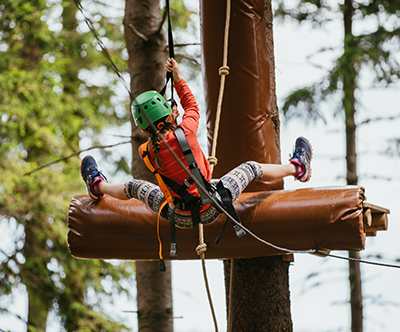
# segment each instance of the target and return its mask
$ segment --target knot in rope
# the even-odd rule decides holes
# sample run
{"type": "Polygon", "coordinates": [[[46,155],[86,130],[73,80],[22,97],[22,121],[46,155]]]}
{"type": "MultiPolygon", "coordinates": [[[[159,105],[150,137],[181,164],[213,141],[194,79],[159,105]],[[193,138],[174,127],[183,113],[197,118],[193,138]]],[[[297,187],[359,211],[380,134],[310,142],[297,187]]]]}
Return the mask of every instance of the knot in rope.
{"type": "Polygon", "coordinates": [[[217,158],[213,156],[209,156],[208,159],[207,159],[210,165],[216,166],[218,162],[218,159],[217,158]]]}
{"type": "Polygon", "coordinates": [[[196,251],[199,256],[200,256],[206,252],[207,250],[207,244],[205,243],[201,243],[203,244],[199,244],[196,248],[196,251]]]}
{"type": "Polygon", "coordinates": [[[219,75],[221,76],[225,75],[229,75],[229,68],[230,70],[229,66],[224,65],[226,66],[221,66],[219,69],[219,75]]]}

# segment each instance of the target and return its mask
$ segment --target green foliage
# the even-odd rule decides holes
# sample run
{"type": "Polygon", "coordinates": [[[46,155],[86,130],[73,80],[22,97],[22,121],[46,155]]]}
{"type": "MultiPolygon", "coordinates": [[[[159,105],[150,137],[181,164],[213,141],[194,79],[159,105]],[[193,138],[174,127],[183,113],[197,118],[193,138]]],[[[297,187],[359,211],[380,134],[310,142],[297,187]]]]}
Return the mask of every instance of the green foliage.
{"type": "Polygon", "coordinates": [[[400,39],[400,0],[390,1],[382,0],[366,1],[352,1],[352,6],[350,10],[336,2],[325,0],[299,0],[289,9],[286,1],[279,0],[275,14],[278,19],[291,19],[300,23],[308,21],[316,25],[323,25],[334,19],[342,19],[351,21],[353,26],[358,25],[366,32],[355,34],[349,31],[343,40],[343,53],[338,58],[322,80],[310,86],[293,92],[286,98],[283,108],[284,113],[288,118],[304,116],[312,120],[324,119],[319,110],[318,104],[326,100],[330,96],[334,98],[340,96],[342,100],[341,109],[346,112],[353,107],[355,101],[349,100],[359,84],[358,80],[361,70],[371,71],[374,75],[374,84],[388,85],[397,82],[400,75],[400,65],[398,54],[400,39]]]}
{"type": "Polygon", "coordinates": [[[339,4],[328,0],[299,0],[292,4],[289,8],[286,1],[282,0],[278,0],[276,4],[277,6],[274,15],[279,19],[292,19],[300,23],[305,22],[310,22],[314,25],[319,26],[332,20],[338,17],[339,12],[340,14],[339,4]]]}
{"type": "Polygon", "coordinates": [[[171,21],[173,21],[174,32],[178,32],[173,34],[180,36],[179,35],[179,29],[183,30],[193,29],[193,21],[191,17],[197,13],[189,9],[185,5],[185,0],[175,0],[171,1],[170,8],[170,13],[171,21]]]}
{"type": "MultiPolygon", "coordinates": [[[[85,188],[79,176],[79,158],[57,164],[26,176],[25,174],[39,166],[79,150],[79,142],[82,137],[89,136],[93,139],[110,123],[119,123],[126,120],[124,115],[121,120],[115,114],[111,100],[115,93],[116,76],[103,70],[109,65],[100,52],[95,49],[96,44],[91,33],[84,30],[84,23],[76,20],[77,9],[73,2],[36,0],[32,1],[11,0],[0,3],[0,90],[2,94],[0,101],[0,170],[2,177],[0,185],[0,226],[8,229],[12,240],[0,255],[0,296],[5,296],[21,283],[25,285],[29,298],[28,329],[42,331],[49,311],[54,310],[61,318],[66,331],[126,331],[123,326],[115,323],[88,304],[87,291],[91,288],[110,302],[114,297],[100,286],[106,279],[116,292],[126,292],[119,281],[131,278],[131,270],[127,269],[130,263],[115,265],[103,261],[77,260],[69,254],[66,239],[67,230],[66,215],[71,197],[75,194],[84,192],[85,188]],[[102,70],[102,81],[94,80],[93,76],[102,70]]],[[[106,16],[96,15],[96,24],[103,29],[101,35],[111,41],[108,46],[118,64],[124,64],[121,54],[124,48],[123,38],[119,25],[109,24],[106,16]]]]}
{"type": "Polygon", "coordinates": [[[284,104],[282,107],[282,111],[289,121],[293,117],[303,118],[303,120],[306,118],[315,121],[322,119],[325,123],[325,119],[323,115],[319,110],[316,100],[317,96],[315,86],[305,87],[306,88],[299,89],[293,92],[288,96],[287,96],[284,104]]]}

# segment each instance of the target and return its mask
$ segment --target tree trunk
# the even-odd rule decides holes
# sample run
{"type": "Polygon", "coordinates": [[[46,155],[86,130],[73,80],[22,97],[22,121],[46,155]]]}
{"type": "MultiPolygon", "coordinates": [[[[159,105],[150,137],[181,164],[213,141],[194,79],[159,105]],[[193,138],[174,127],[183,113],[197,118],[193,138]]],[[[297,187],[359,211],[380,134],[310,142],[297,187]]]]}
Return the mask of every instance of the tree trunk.
{"type": "MultiPolygon", "coordinates": [[[[363,332],[363,306],[362,283],[360,267],[360,263],[351,261],[349,263],[349,274],[350,294],[351,316],[351,332],[363,332]]],[[[359,252],[349,252],[349,258],[361,259],[359,252]]]]}
{"type": "MultiPolygon", "coordinates": [[[[134,97],[147,90],[160,91],[164,83],[165,74],[164,70],[165,56],[165,38],[161,28],[160,6],[158,0],[126,0],[124,23],[126,44],[129,56],[128,65],[131,78],[131,90],[134,97]]],[[[173,331],[171,277],[171,267],[170,262],[166,262],[167,272],[159,272],[159,261],[142,261],[136,263],[138,322],[139,332],[154,332],[173,331]]],[[[136,126],[131,115],[132,133],[132,173],[134,177],[148,180],[154,182],[154,176],[148,170],[138,154],[138,147],[145,139],[136,126]]],[[[156,246],[154,250],[159,250],[156,246]]]]}
{"type": "MultiPolygon", "coordinates": [[[[346,0],[343,13],[344,17],[344,55],[348,60],[344,62],[349,66],[343,70],[344,74],[343,87],[343,106],[345,114],[346,140],[346,165],[347,170],[346,179],[348,185],[357,185],[358,181],[357,168],[356,140],[355,107],[355,96],[357,73],[354,64],[354,59],[352,43],[353,38],[352,31],[352,20],[354,12],[353,4],[353,0],[346,0]]],[[[363,332],[363,306],[362,283],[360,267],[360,263],[353,261],[349,261],[350,307],[351,305],[351,332],[363,332]]],[[[353,258],[360,259],[360,254],[357,252],[349,252],[349,258],[353,258]]]]}
{"type": "MultiPolygon", "coordinates": [[[[278,111],[276,106],[271,1],[255,0],[240,0],[232,2],[230,29],[228,64],[231,73],[227,76],[222,107],[217,152],[218,164],[214,171],[213,177],[220,177],[235,166],[247,160],[256,160],[260,162],[279,163],[280,159],[279,144],[279,124],[278,111]],[[232,148],[233,142],[237,142],[234,154],[232,148]]],[[[228,314],[228,331],[292,331],[288,277],[289,262],[283,262],[281,256],[228,260],[224,264],[227,308],[228,314]]],[[[225,1],[213,2],[202,0],[201,5],[201,15],[203,54],[203,74],[205,80],[209,138],[213,137],[215,116],[219,87],[218,68],[222,65],[223,31],[226,9],[225,1]]],[[[283,189],[283,182],[271,187],[259,182],[249,190],[283,189]]]]}
{"type": "MultiPolygon", "coordinates": [[[[267,331],[271,332],[286,331],[292,331],[292,325],[290,305],[289,278],[288,274],[289,262],[282,261],[282,256],[272,256],[257,258],[228,260],[224,262],[228,324],[228,331],[267,331]]],[[[280,153],[279,128],[279,121],[276,94],[274,50],[272,24],[273,18],[271,4],[271,0],[265,0],[264,5],[264,23],[266,40],[269,56],[270,106],[271,111],[276,149],[280,153]]]]}
{"type": "Polygon", "coordinates": [[[170,261],[165,261],[166,265],[167,271],[163,272],[159,271],[159,261],[136,261],[136,268],[137,294],[138,318],[138,330],[141,332],[169,332],[173,331],[173,316],[171,284],[171,266],[170,261]]]}
{"type": "Polygon", "coordinates": [[[31,262],[37,261],[37,264],[30,264],[26,266],[22,274],[23,276],[23,281],[26,286],[28,297],[28,312],[27,331],[29,332],[46,331],[47,316],[48,314],[50,303],[50,299],[47,297],[49,288],[48,290],[46,283],[49,276],[46,267],[39,263],[45,261],[41,256],[42,252],[39,252],[39,248],[45,247],[44,241],[40,241],[35,233],[34,221],[28,221],[25,226],[25,237],[24,256],[31,262]]]}
{"type": "Polygon", "coordinates": [[[292,325],[290,307],[289,278],[288,274],[289,262],[283,262],[281,256],[271,256],[248,259],[240,259],[228,260],[224,262],[224,268],[226,288],[226,297],[228,321],[228,331],[236,332],[255,331],[266,331],[271,332],[292,331],[292,325]]]}

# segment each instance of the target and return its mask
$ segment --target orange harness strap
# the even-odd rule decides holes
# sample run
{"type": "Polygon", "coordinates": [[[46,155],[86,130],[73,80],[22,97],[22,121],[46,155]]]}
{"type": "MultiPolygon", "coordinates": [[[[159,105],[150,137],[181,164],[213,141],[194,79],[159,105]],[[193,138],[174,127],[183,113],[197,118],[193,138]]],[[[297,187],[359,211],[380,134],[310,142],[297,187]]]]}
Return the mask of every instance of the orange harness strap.
{"type": "Polygon", "coordinates": [[[160,271],[166,271],[165,264],[163,259],[162,250],[162,242],[160,236],[160,217],[163,209],[167,203],[173,203],[173,198],[169,190],[162,179],[159,173],[155,168],[151,162],[149,156],[147,147],[148,145],[148,141],[140,146],[139,152],[143,159],[146,165],[149,169],[156,177],[158,184],[166,199],[161,205],[158,213],[157,220],[157,236],[159,244],[160,271]]]}
{"type": "Polygon", "coordinates": [[[168,203],[167,200],[165,200],[160,207],[159,212],[157,218],[157,236],[159,244],[159,251],[160,267],[160,271],[164,271],[166,270],[165,265],[163,258],[162,251],[162,242],[160,236],[160,216],[163,209],[166,204],[168,203]]]}
{"type": "Polygon", "coordinates": [[[165,196],[168,203],[173,203],[173,198],[169,190],[166,185],[162,179],[160,174],[159,173],[155,168],[151,162],[149,157],[148,148],[148,142],[146,142],[140,146],[140,154],[142,157],[146,165],[149,169],[156,177],[159,186],[164,195],[165,196]]]}

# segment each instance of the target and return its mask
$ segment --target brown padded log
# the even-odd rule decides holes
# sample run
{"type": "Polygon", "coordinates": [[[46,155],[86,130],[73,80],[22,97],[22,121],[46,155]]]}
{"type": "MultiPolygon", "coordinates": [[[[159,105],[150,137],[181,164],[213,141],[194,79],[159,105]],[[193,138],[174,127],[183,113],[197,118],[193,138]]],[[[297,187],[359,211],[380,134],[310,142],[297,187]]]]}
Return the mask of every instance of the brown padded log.
{"type": "MultiPolygon", "coordinates": [[[[244,225],[261,238],[278,246],[294,250],[326,249],[331,250],[363,250],[365,241],[365,233],[363,227],[363,212],[364,189],[357,187],[345,187],[341,188],[311,188],[242,194],[235,203],[235,207],[244,225]]],[[[70,252],[76,257],[83,258],[149,260],[158,260],[158,244],[156,230],[157,215],[137,200],[122,201],[106,196],[99,202],[95,202],[86,195],[73,197],[69,208],[68,221],[69,230],[68,239],[70,252]]],[[[248,234],[238,240],[230,223],[217,246],[214,242],[227,217],[222,216],[218,221],[204,227],[205,239],[208,246],[206,257],[210,259],[257,257],[268,255],[281,254],[282,252],[258,241],[248,234]]],[[[198,244],[198,227],[191,229],[177,229],[178,257],[172,258],[181,260],[198,258],[195,249],[198,244]]],[[[171,259],[169,252],[170,237],[168,223],[165,219],[161,219],[161,232],[164,259],[171,259]]]]}
{"type": "MultiPolygon", "coordinates": [[[[263,20],[264,10],[264,1],[256,0],[236,0],[232,2],[228,47],[228,59],[229,73],[226,77],[216,154],[218,161],[213,173],[213,178],[219,178],[241,163],[251,160],[263,163],[280,163],[279,151],[275,144],[273,124],[270,118],[271,114],[270,105],[270,76],[269,51],[267,47],[263,20]]],[[[207,118],[207,124],[209,147],[212,143],[219,92],[220,80],[219,69],[223,63],[224,28],[226,13],[226,1],[201,1],[202,67],[207,118]]],[[[246,191],[261,191],[283,189],[283,180],[273,186],[260,182],[254,182],[250,184],[246,191]]]]}

